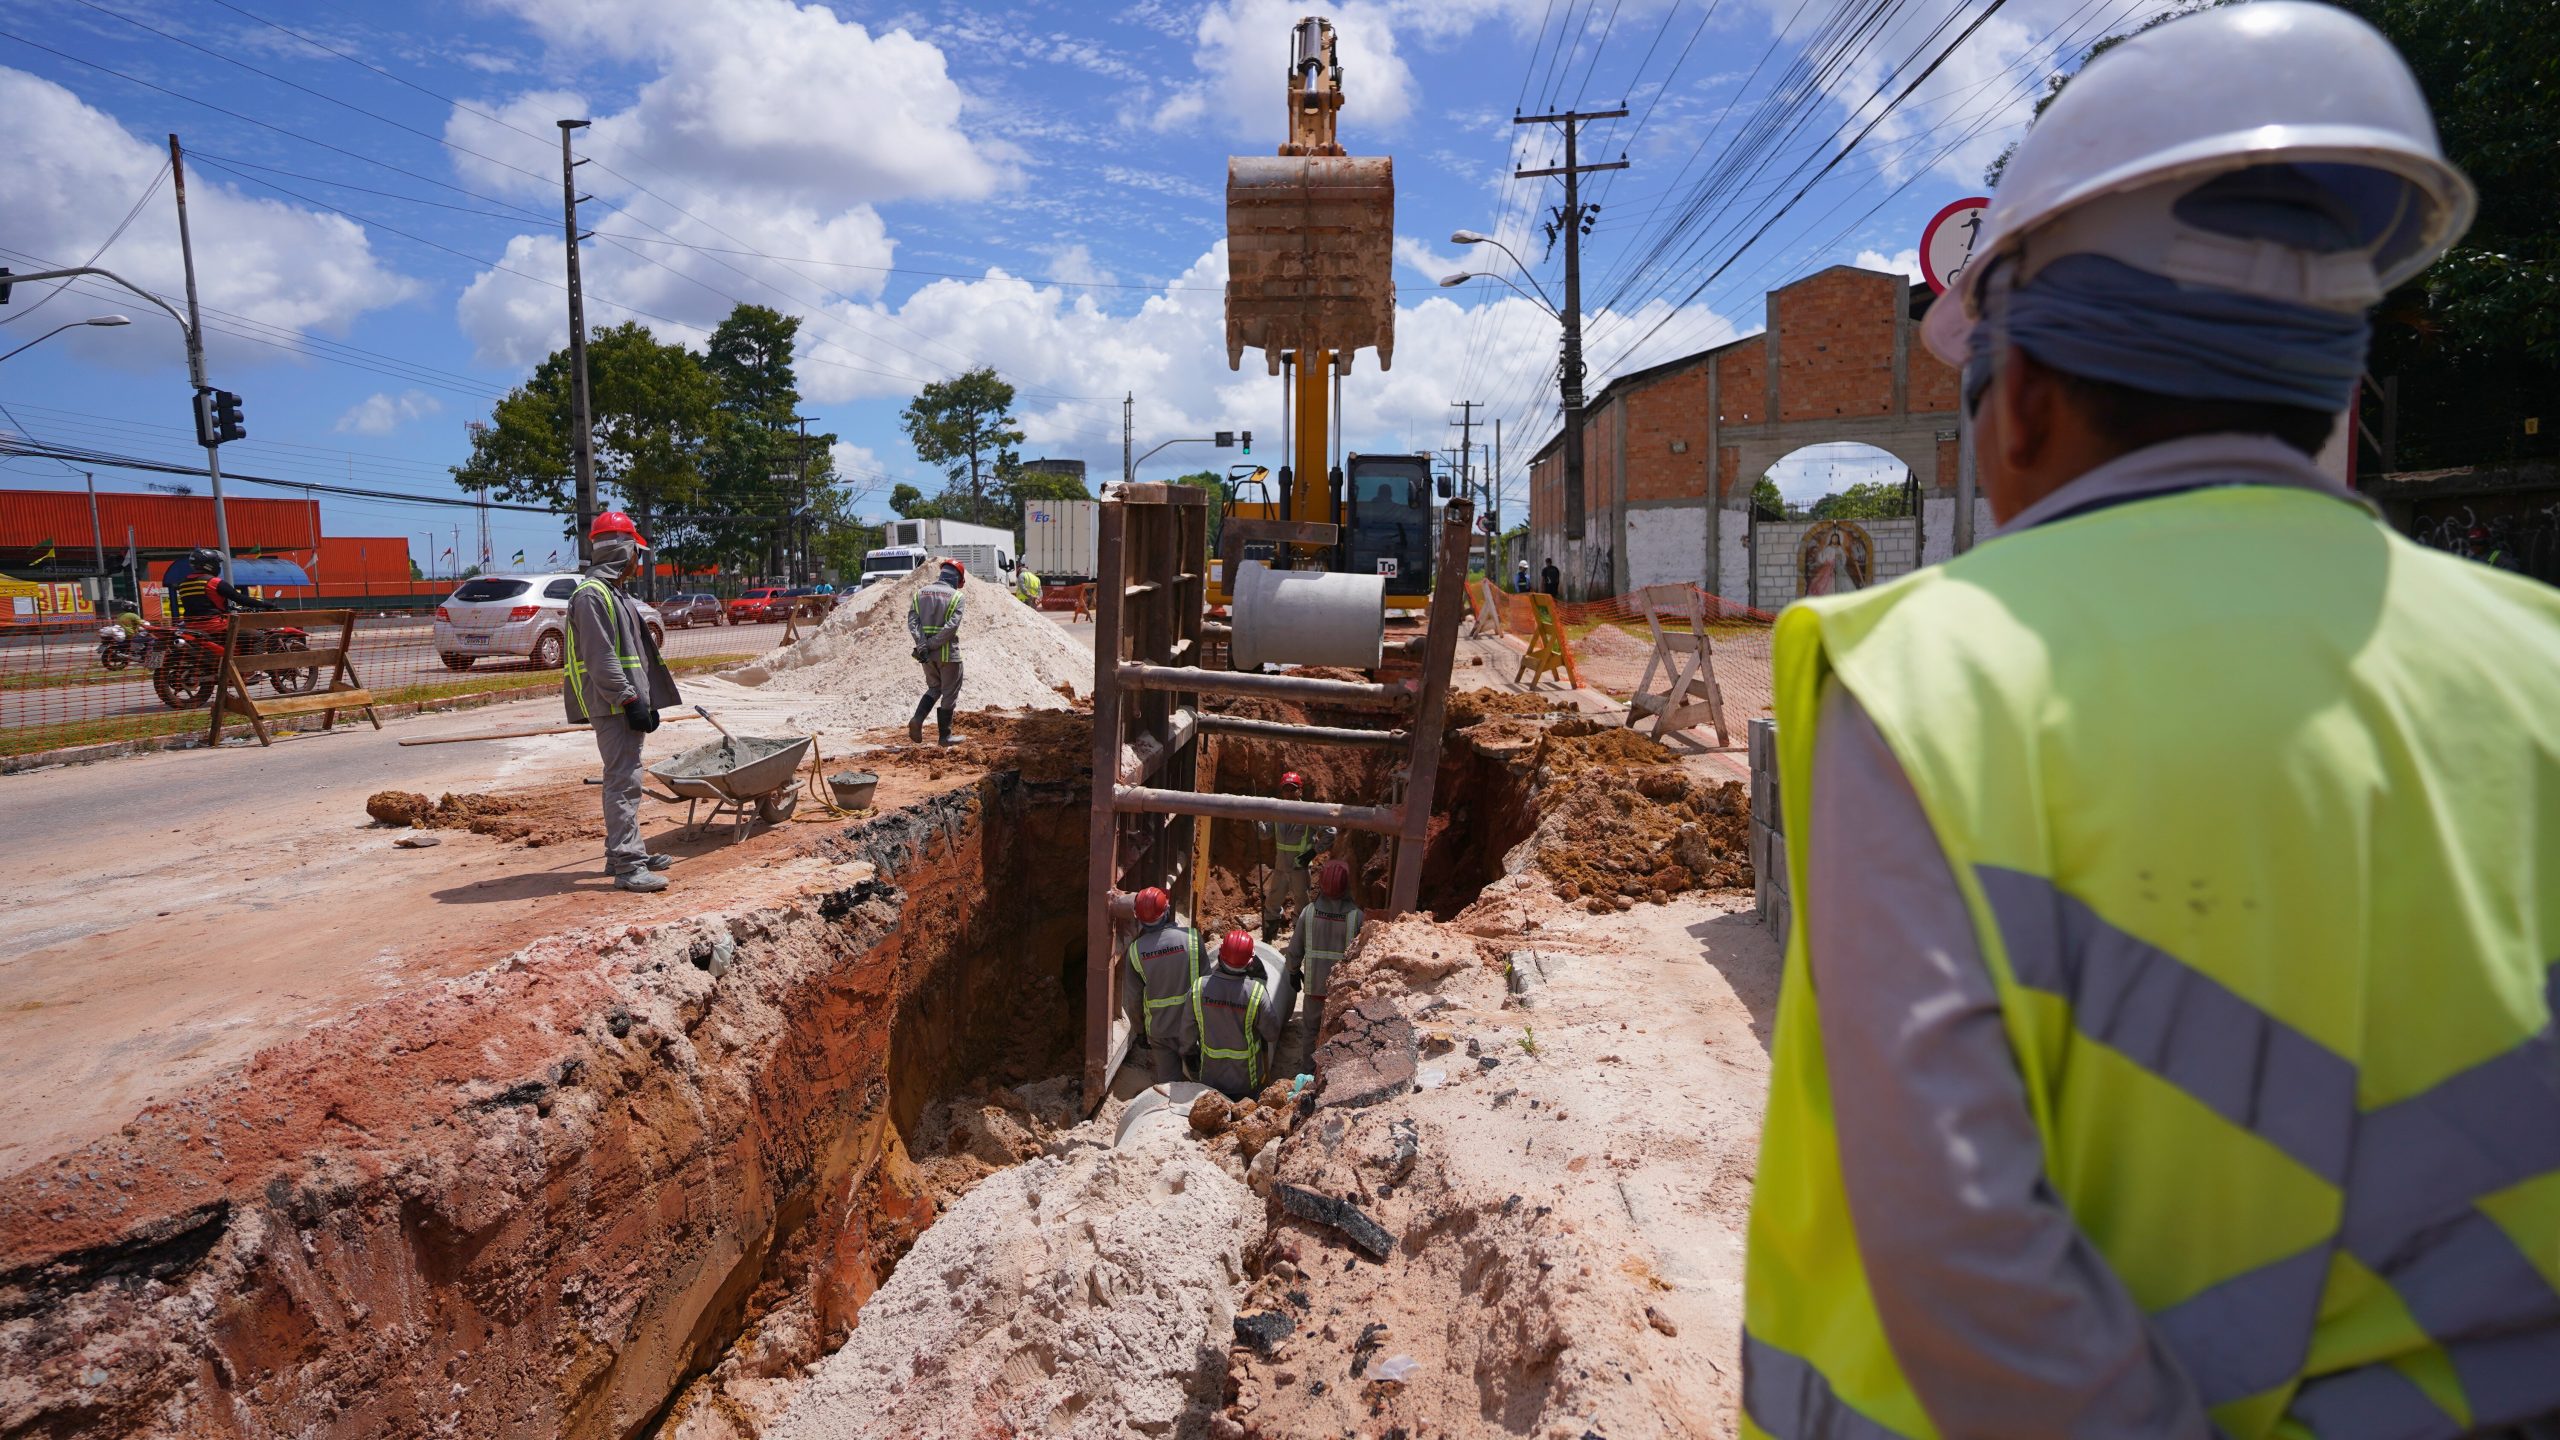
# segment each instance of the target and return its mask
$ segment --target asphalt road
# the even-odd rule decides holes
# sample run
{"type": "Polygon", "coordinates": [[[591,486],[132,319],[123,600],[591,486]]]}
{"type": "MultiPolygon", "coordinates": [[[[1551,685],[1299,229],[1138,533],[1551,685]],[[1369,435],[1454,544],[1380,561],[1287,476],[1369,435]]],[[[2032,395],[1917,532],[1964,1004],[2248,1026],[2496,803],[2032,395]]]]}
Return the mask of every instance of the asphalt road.
{"type": "MultiPolygon", "coordinates": [[[[153,690],[147,671],[106,672],[98,663],[94,638],[75,644],[53,642],[0,649],[0,685],[20,676],[104,677],[111,673],[134,677],[36,688],[0,687],[0,731],[62,726],[109,718],[170,713],[153,690]]],[[[359,678],[378,695],[416,684],[462,680],[479,675],[523,674],[532,668],[528,660],[482,659],[466,672],[448,671],[433,648],[431,621],[406,617],[379,617],[358,623],[354,663],[359,678]]],[[[781,625],[723,626],[670,629],[661,648],[670,657],[759,653],[780,642],[781,625]]]]}

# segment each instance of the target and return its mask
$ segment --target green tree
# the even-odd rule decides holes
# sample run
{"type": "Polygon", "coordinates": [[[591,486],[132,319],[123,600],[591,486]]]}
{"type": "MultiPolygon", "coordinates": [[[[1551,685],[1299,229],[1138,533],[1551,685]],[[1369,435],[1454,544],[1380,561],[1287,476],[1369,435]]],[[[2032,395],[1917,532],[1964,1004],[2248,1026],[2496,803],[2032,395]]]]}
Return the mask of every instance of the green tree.
{"type": "Polygon", "coordinates": [[[1897,517],[1908,513],[1903,483],[1870,481],[1854,484],[1845,490],[1823,496],[1810,506],[1807,515],[1813,519],[1877,519],[1897,517]]]}
{"type": "Polygon", "coordinates": [[[1753,509],[1763,517],[1782,520],[1800,518],[1799,512],[1785,500],[1775,481],[1764,473],[1752,493],[1753,509]]]}
{"type": "Polygon", "coordinates": [[[943,468],[952,482],[947,495],[966,505],[961,518],[990,524],[1003,522],[1002,502],[990,504],[989,486],[996,480],[995,461],[1025,438],[1010,414],[1016,391],[990,367],[979,367],[949,380],[928,383],[902,412],[902,425],[920,460],[943,468]]]}
{"type": "Polygon", "coordinates": [[[902,518],[921,518],[928,513],[929,502],[918,487],[905,482],[900,482],[893,486],[889,500],[892,510],[902,518]]]}
{"type": "MultiPolygon", "coordinates": [[[[653,539],[663,512],[687,513],[701,500],[700,448],[712,421],[716,389],[699,357],[681,345],[663,344],[637,322],[594,330],[588,345],[591,433],[600,505],[618,502],[653,539]]],[[[530,378],[497,402],[490,425],[474,434],[470,460],[450,470],[458,486],[468,492],[573,512],[569,358],[565,348],[544,359],[530,378]]]]}
{"type": "Polygon", "coordinates": [[[826,462],[831,437],[802,437],[796,424],[800,398],[793,364],[799,319],[762,306],[741,303],[714,329],[703,363],[719,390],[714,425],[706,446],[707,504],[691,529],[689,551],[697,561],[716,561],[768,574],[779,572],[790,517],[805,507],[826,462]]]}

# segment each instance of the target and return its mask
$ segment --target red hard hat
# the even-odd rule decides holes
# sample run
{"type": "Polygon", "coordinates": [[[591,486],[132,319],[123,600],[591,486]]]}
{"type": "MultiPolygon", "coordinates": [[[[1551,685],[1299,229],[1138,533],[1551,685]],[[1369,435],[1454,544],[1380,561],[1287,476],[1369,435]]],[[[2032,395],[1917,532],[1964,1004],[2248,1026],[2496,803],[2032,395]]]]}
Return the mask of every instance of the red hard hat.
{"type": "Polygon", "coordinates": [[[1163,918],[1170,908],[1169,896],[1163,888],[1150,886],[1141,890],[1134,898],[1134,908],[1137,918],[1143,923],[1152,924],[1163,918]]]}
{"type": "Polygon", "coordinates": [[[941,562],[941,568],[952,575],[955,588],[965,585],[967,572],[964,562],[951,558],[944,558],[941,562]]]}
{"type": "Polygon", "coordinates": [[[647,549],[647,543],[628,514],[620,510],[611,510],[599,514],[591,525],[589,540],[599,539],[609,534],[620,534],[629,535],[637,545],[647,549]]]}
{"type": "Polygon", "coordinates": [[[1296,771],[1286,771],[1280,778],[1280,784],[1282,788],[1304,788],[1304,778],[1296,771]]]}
{"type": "Polygon", "coordinates": [[[1239,929],[1229,931],[1220,944],[1218,959],[1220,964],[1231,970],[1244,970],[1252,965],[1254,953],[1254,942],[1251,936],[1239,929]]]}
{"type": "Polygon", "coordinates": [[[1349,866],[1341,859],[1332,859],[1325,862],[1318,870],[1317,881],[1320,892],[1329,899],[1344,899],[1350,891],[1351,877],[1349,866]]]}

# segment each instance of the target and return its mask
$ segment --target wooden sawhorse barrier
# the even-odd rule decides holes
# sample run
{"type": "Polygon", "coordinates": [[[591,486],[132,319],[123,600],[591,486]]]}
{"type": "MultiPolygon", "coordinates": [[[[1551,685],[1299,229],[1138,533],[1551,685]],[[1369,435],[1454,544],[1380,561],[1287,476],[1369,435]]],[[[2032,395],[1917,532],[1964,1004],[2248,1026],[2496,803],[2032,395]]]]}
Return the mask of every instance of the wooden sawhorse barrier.
{"type": "Polygon", "coordinates": [[[338,709],[359,709],[378,731],[382,726],[370,694],[357,677],[350,661],[355,610],[334,610],[232,614],[225,634],[223,658],[211,702],[208,743],[219,745],[227,718],[247,719],[262,746],[273,743],[267,721],[307,713],[322,713],[324,729],[333,728],[338,709]],[[333,624],[337,627],[335,647],[269,649],[268,632],[299,626],[321,631],[333,624]],[[279,688],[284,692],[262,700],[251,695],[250,686],[261,676],[325,669],[326,678],[315,674],[279,688]],[[255,653],[243,653],[247,643],[255,653]]]}
{"type": "Polygon", "coordinates": [[[1730,748],[1731,743],[1719,684],[1714,675],[1703,593],[1691,585],[1657,584],[1641,587],[1635,596],[1652,632],[1653,648],[1635,693],[1631,696],[1625,722],[1632,729],[1643,715],[1653,717],[1652,738],[1662,741],[1669,732],[1710,723],[1721,747],[1730,748]],[[1686,622],[1687,629],[1665,628],[1665,618],[1686,622]],[[1666,674],[1665,688],[1653,688],[1657,670],[1666,674]]]}

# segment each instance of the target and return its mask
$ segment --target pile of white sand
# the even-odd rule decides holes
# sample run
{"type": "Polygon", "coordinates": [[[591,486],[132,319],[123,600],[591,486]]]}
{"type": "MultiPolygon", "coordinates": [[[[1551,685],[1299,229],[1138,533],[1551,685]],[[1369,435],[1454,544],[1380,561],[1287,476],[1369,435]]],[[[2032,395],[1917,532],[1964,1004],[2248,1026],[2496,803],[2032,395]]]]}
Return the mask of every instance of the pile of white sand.
{"type": "Polygon", "coordinates": [[[1017,1435],[1068,1436],[1201,1436],[1220,1405],[1246,1235],[1261,1232],[1261,1203],[1192,1141],[1187,1129],[1174,1128],[1119,1150],[1084,1145],[989,1175],[930,1227],[862,1311],[850,1340],[818,1367],[767,1440],[851,1440],[855,1437],[1017,1435]]]}
{"type": "MultiPolygon", "coordinates": [[[[914,659],[906,621],[914,595],[933,578],[927,568],[894,583],[874,586],[845,598],[818,628],[796,644],[769,653],[720,677],[780,694],[809,696],[813,703],[790,718],[806,729],[852,733],[906,720],[923,692],[922,670],[914,659]]],[[[1063,709],[1074,704],[1070,694],[1090,696],[1094,661],[1090,650],[999,584],[979,579],[965,586],[958,646],[965,673],[960,708],[1063,709]]]]}

